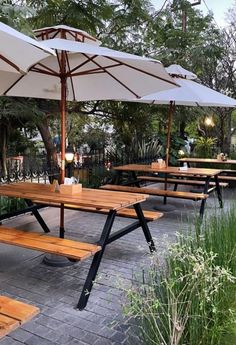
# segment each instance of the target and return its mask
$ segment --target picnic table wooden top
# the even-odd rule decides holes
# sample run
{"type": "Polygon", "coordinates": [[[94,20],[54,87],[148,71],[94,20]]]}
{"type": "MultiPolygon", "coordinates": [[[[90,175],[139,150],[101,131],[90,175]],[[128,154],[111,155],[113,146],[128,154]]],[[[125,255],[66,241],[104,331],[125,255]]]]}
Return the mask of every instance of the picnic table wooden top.
{"type": "Polygon", "coordinates": [[[57,192],[50,191],[50,185],[45,184],[21,182],[20,183],[4,184],[0,186],[0,195],[2,196],[15,197],[32,200],[36,200],[40,202],[49,203],[55,203],[76,205],[89,207],[93,207],[99,209],[101,208],[111,210],[120,210],[124,208],[144,201],[147,199],[148,195],[144,194],[112,191],[97,189],[82,188],[81,192],[77,194],[72,194],[68,195],[57,192]]]}
{"type": "Polygon", "coordinates": [[[197,163],[202,163],[223,164],[227,164],[236,165],[236,160],[228,159],[223,161],[218,159],[202,158],[191,158],[185,157],[187,158],[181,158],[177,160],[180,162],[197,163]]]}
{"type": "Polygon", "coordinates": [[[139,172],[137,171],[144,172],[159,173],[174,174],[176,173],[185,175],[189,175],[210,176],[214,176],[218,175],[223,171],[219,169],[195,168],[188,168],[184,170],[181,170],[181,168],[172,166],[166,167],[156,168],[152,168],[151,165],[141,164],[127,164],[129,165],[118,166],[113,168],[114,170],[121,171],[134,171],[139,172]]]}

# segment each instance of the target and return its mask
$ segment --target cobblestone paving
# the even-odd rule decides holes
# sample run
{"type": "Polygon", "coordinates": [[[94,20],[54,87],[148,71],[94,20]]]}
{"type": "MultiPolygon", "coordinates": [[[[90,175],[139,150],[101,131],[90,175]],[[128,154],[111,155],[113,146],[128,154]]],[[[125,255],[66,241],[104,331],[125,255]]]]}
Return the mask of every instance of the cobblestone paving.
{"type": "MultiPolygon", "coordinates": [[[[139,344],[139,340],[134,334],[135,326],[123,316],[122,309],[125,303],[125,299],[122,291],[123,287],[129,287],[134,273],[140,272],[143,265],[148,264],[149,256],[148,249],[141,228],[108,246],[104,255],[99,271],[99,275],[90,297],[85,311],[79,311],[74,308],[77,302],[90,264],[90,260],[67,267],[50,267],[42,263],[44,254],[33,251],[0,244],[0,293],[20,300],[38,306],[42,312],[32,320],[11,333],[0,341],[0,345],[53,345],[57,344],[68,345],[85,345],[89,344],[100,345],[134,345],[139,344]]],[[[175,232],[181,230],[186,230],[198,214],[200,204],[189,201],[184,202],[180,200],[169,199],[171,204],[175,205],[175,211],[165,213],[164,217],[149,224],[151,232],[155,240],[158,254],[162,257],[167,244],[175,240],[175,232]]],[[[66,211],[66,236],[84,241],[95,242],[104,224],[105,216],[80,212],[66,211]]],[[[9,226],[15,226],[27,229],[40,230],[40,227],[32,215],[27,214],[4,222],[9,226]]],[[[59,210],[50,208],[40,211],[54,235],[58,234],[59,210]]],[[[216,200],[213,195],[207,200],[206,215],[219,208],[216,200]]],[[[150,198],[143,206],[144,209],[153,209],[162,199],[150,198]]],[[[225,209],[231,204],[234,197],[234,190],[225,191],[225,209]]],[[[127,225],[130,220],[123,218],[116,218],[115,229],[127,225]]]]}

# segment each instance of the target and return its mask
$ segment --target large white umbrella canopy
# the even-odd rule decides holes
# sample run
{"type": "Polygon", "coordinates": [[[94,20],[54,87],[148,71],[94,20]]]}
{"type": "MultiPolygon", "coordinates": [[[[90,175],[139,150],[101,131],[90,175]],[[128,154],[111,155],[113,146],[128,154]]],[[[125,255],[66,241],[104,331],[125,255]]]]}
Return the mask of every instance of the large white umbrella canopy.
{"type": "Polygon", "coordinates": [[[165,104],[169,105],[169,110],[167,134],[166,161],[167,167],[169,162],[170,138],[170,133],[172,121],[172,117],[174,110],[175,105],[191,106],[214,107],[236,107],[236,100],[212,89],[196,82],[192,80],[198,78],[195,74],[191,72],[186,70],[178,65],[172,65],[166,68],[167,71],[173,78],[179,86],[181,87],[154,93],[143,97],[139,100],[132,100],[144,103],[157,104],[165,104]]]}
{"type": "Polygon", "coordinates": [[[176,106],[177,105],[191,106],[214,107],[236,107],[236,100],[212,89],[196,82],[192,80],[185,79],[178,77],[172,77],[180,87],[170,90],[154,93],[147,96],[141,97],[140,101],[145,103],[160,104],[170,104],[170,102],[174,102],[176,106]]]}
{"type": "Polygon", "coordinates": [[[62,158],[61,175],[62,182],[64,180],[65,172],[65,118],[66,100],[79,101],[117,99],[135,97],[141,97],[152,92],[173,88],[176,84],[166,71],[161,63],[157,60],[142,57],[122,52],[99,46],[100,41],[83,31],[62,25],[53,27],[40,29],[36,30],[36,36],[43,41],[40,43],[46,48],[52,48],[56,53],[56,57],[48,57],[44,59],[32,66],[27,74],[19,77],[19,79],[6,90],[5,95],[23,97],[32,97],[50,99],[57,99],[61,101],[61,140],[62,144],[61,151],[62,158]]]}
{"type": "Polygon", "coordinates": [[[61,65],[60,63],[62,52],[65,52],[65,68],[64,75],[66,79],[66,100],[73,101],[104,100],[118,98],[141,97],[153,91],[159,91],[172,88],[176,85],[159,61],[113,50],[93,44],[74,41],[65,39],[54,38],[41,42],[45,47],[54,49],[57,53],[57,58],[51,57],[45,59],[32,67],[27,75],[19,78],[18,82],[8,89],[5,94],[11,96],[15,96],[32,97],[50,99],[61,99],[61,65]]]}
{"type": "Polygon", "coordinates": [[[19,73],[26,73],[30,67],[39,61],[51,55],[55,55],[54,51],[49,48],[42,45],[42,43],[35,40],[21,33],[5,24],[0,22],[0,43],[1,41],[0,50],[0,77],[1,81],[0,86],[0,95],[13,84],[19,77],[19,73]]]}
{"type": "MultiPolygon", "coordinates": [[[[23,97],[31,97],[60,100],[61,122],[61,182],[63,183],[65,175],[66,116],[66,100],[77,101],[98,100],[117,99],[135,97],[141,97],[155,91],[159,91],[176,87],[175,83],[165,70],[163,66],[159,61],[117,51],[99,46],[100,42],[84,31],[61,25],[36,30],[36,37],[42,40],[41,44],[46,48],[51,48],[56,52],[56,57],[45,58],[30,68],[28,73],[20,78],[6,90],[5,95],[23,97]]],[[[64,229],[64,213],[61,207],[61,229],[64,229]]]]}

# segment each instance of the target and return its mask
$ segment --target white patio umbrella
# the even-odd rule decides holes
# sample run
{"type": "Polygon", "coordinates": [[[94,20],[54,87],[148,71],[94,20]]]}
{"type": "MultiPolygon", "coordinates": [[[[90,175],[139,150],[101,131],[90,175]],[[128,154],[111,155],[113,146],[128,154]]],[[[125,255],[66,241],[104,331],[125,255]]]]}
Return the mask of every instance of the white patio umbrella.
{"type": "Polygon", "coordinates": [[[26,73],[30,67],[39,61],[51,55],[55,55],[54,51],[49,48],[42,45],[42,43],[35,40],[0,22],[0,43],[1,41],[0,50],[0,95],[13,84],[19,77],[19,73],[26,73]]]}
{"type": "Polygon", "coordinates": [[[170,134],[172,119],[173,114],[175,105],[191,106],[214,107],[236,107],[236,100],[216,91],[209,88],[192,80],[197,78],[197,76],[178,65],[172,65],[165,69],[173,78],[180,87],[170,90],[163,91],[155,93],[142,97],[138,102],[154,104],[165,104],[169,105],[168,125],[167,130],[166,160],[166,166],[168,166],[169,161],[170,139],[170,134]]]}
{"type": "MultiPolygon", "coordinates": [[[[159,61],[117,51],[99,46],[101,42],[84,31],[61,25],[60,26],[50,27],[39,29],[35,31],[37,37],[42,40],[41,44],[48,48],[52,48],[56,53],[56,57],[48,57],[31,67],[29,71],[26,75],[22,76],[5,91],[5,95],[23,97],[31,97],[60,100],[61,122],[61,182],[63,183],[65,175],[66,112],[66,101],[104,100],[117,98],[141,97],[152,92],[176,87],[175,83],[165,70],[163,66],[159,61]]],[[[61,213],[61,224],[64,223],[63,218],[61,213]]]]}
{"type": "Polygon", "coordinates": [[[46,48],[52,48],[56,53],[56,57],[49,57],[31,67],[29,71],[26,75],[22,76],[5,91],[5,95],[23,97],[32,97],[50,99],[57,99],[61,101],[61,155],[62,159],[61,170],[61,179],[63,183],[65,172],[65,165],[66,101],[76,101],[103,100],[119,98],[141,97],[154,91],[159,91],[175,87],[175,83],[165,70],[159,61],[117,51],[99,46],[100,42],[85,32],[80,30],[62,25],[36,30],[36,36],[44,41],[40,43],[46,48]]]}

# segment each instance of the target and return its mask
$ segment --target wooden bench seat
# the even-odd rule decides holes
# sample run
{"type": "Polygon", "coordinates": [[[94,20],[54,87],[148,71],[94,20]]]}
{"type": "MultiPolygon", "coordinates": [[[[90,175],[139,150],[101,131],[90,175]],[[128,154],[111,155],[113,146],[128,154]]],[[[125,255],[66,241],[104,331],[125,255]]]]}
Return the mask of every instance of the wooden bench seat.
{"type": "MultiPolygon", "coordinates": [[[[108,214],[109,211],[106,209],[98,209],[91,207],[78,206],[76,205],[64,204],[64,208],[74,210],[89,212],[94,213],[108,214]]],[[[117,211],[117,216],[121,217],[138,219],[136,212],[133,208],[124,208],[122,209],[117,211]]],[[[145,216],[146,221],[153,221],[163,216],[163,213],[155,211],[145,210],[143,210],[144,218],[145,216]]],[[[49,202],[51,203],[44,204],[46,205],[54,207],[60,207],[60,205],[61,204],[49,202]]],[[[42,202],[41,202],[37,200],[33,200],[34,203],[42,205],[42,202]]]]}
{"type": "Polygon", "coordinates": [[[219,175],[218,177],[219,181],[230,181],[228,182],[232,181],[236,181],[236,176],[224,175],[219,175]]]}
{"type": "MultiPolygon", "coordinates": [[[[218,179],[221,183],[221,181],[225,181],[229,182],[232,181],[236,181],[236,176],[234,175],[235,176],[231,175],[218,175],[218,179]]],[[[177,177],[184,177],[189,178],[189,175],[185,174],[187,175],[181,174],[176,173],[174,174],[169,174],[177,177]]],[[[200,180],[204,177],[198,176],[198,179],[200,180]]]]}
{"type": "Polygon", "coordinates": [[[162,190],[156,188],[152,188],[142,187],[143,188],[126,186],[116,185],[111,185],[107,184],[109,185],[104,185],[100,187],[100,188],[108,190],[120,191],[124,191],[138,193],[143,193],[151,195],[167,197],[179,198],[186,199],[194,200],[194,201],[207,199],[208,195],[207,194],[199,193],[195,193],[182,191],[178,191],[162,190]]]}
{"type": "Polygon", "coordinates": [[[13,299],[5,296],[0,296],[0,338],[1,338],[8,334],[17,328],[21,325],[28,321],[40,312],[39,308],[13,299]]]}
{"type": "MultiPolygon", "coordinates": [[[[184,185],[190,185],[203,186],[205,185],[205,181],[198,180],[184,179],[168,178],[166,179],[167,183],[179,184],[184,185]]],[[[148,176],[137,176],[138,180],[145,181],[164,183],[165,183],[165,179],[164,177],[148,176]]],[[[218,184],[222,187],[227,187],[229,183],[225,182],[221,182],[218,184]]],[[[209,184],[209,186],[215,186],[215,182],[211,181],[209,184]]]]}
{"type": "Polygon", "coordinates": [[[20,230],[13,228],[9,228],[4,226],[0,226],[0,243],[3,243],[40,251],[58,255],[77,260],[83,260],[93,255],[97,252],[101,250],[101,247],[97,245],[65,239],[49,236],[39,233],[31,232],[20,230]]]}

